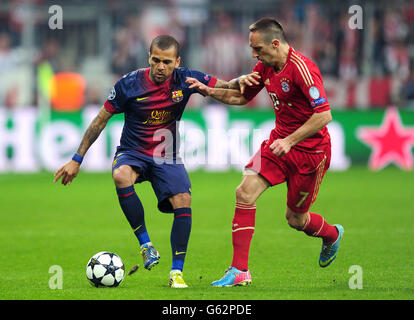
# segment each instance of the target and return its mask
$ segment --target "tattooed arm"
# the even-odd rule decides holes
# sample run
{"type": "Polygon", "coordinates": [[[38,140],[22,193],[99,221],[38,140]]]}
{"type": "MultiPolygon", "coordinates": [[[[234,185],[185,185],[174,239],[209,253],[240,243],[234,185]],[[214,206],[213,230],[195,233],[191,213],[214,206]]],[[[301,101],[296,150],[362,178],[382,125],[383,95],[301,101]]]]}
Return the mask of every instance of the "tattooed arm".
{"type": "Polygon", "coordinates": [[[259,85],[259,79],[261,78],[258,72],[252,72],[252,73],[244,75],[242,75],[235,79],[230,80],[229,82],[219,79],[217,81],[215,88],[224,89],[232,89],[240,91],[243,94],[247,86],[259,85]]]}
{"type": "Polygon", "coordinates": [[[231,105],[244,105],[248,103],[248,101],[243,95],[247,86],[259,85],[260,77],[259,73],[253,71],[253,73],[241,76],[228,82],[223,80],[218,79],[214,88],[211,88],[194,78],[187,77],[186,82],[189,86],[189,88],[196,88],[199,92],[205,96],[210,96],[220,102],[231,105]]]}
{"type": "Polygon", "coordinates": [[[239,84],[237,80],[238,79],[229,80],[231,81],[226,81],[219,79],[218,79],[216,83],[215,88],[230,89],[239,90],[240,88],[239,84]]]}
{"type": "MultiPolygon", "coordinates": [[[[76,153],[83,157],[86,153],[90,147],[96,140],[99,136],[102,131],[105,127],[108,121],[112,116],[112,114],[106,111],[106,110],[103,106],[100,111],[93,121],[90,124],[85,132],[81,142],[76,153]]],[[[65,185],[70,184],[72,180],[76,177],[79,171],[80,167],[80,163],[73,160],[71,160],[55,172],[54,176],[55,176],[54,182],[56,182],[62,177],[62,184],[65,185]]]]}
{"type": "Polygon", "coordinates": [[[113,115],[107,111],[103,106],[100,111],[93,121],[91,122],[84,135],[77,151],[77,153],[83,157],[86,153],[89,148],[95,141],[99,136],[102,131],[105,127],[108,121],[113,115]]]}

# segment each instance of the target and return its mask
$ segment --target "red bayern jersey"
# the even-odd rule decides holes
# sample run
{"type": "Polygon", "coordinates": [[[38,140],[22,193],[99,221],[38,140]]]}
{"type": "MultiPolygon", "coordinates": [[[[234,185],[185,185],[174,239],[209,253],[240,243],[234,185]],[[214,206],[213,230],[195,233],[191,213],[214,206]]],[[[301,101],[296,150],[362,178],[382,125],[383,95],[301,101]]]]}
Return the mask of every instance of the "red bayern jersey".
{"type": "MultiPolygon", "coordinates": [[[[260,84],[250,87],[246,87],[244,97],[248,100],[253,99],[265,86],[273,103],[276,118],[275,127],[270,134],[269,145],[276,139],[281,139],[286,137],[292,133],[305,123],[315,112],[322,112],[330,109],[329,103],[323,85],[323,81],[318,67],[311,60],[290,47],[286,63],[280,71],[276,72],[273,67],[267,67],[262,62],[258,62],[252,71],[260,73],[260,84]]],[[[297,144],[294,148],[309,152],[317,152],[330,145],[330,136],[326,126],[314,135],[297,144]]]]}

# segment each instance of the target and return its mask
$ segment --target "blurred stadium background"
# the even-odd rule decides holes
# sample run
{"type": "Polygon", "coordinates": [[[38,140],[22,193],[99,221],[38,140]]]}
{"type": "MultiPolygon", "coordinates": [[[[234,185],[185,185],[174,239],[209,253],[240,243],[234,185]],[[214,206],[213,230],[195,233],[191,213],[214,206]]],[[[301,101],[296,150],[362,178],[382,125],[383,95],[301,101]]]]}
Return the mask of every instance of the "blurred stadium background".
{"type": "MultiPolygon", "coordinates": [[[[224,79],[231,79],[241,74],[250,72],[256,61],[252,59],[248,41],[248,26],[262,16],[274,16],[284,25],[289,42],[298,50],[312,58],[320,68],[334,115],[331,132],[334,143],[333,169],[345,169],[358,162],[377,170],[391,163],[406,169],[413,169],[411,148],[413,144],[414,68],[414,1],[340,1],[314,0],[271,1],[265,0],[226,1],[212,0],[161,0],[157,1],[101,0],[1,0],[0,8],[0,172],[17,171],[34,171],[44,168],[53,170],[75,150],[82,133],[96,110],[104,102],[114,83],[125,73],[148,65],[147,54],[151,39],[158,34],[169,33],[176,37],[181,44],[182,66],[200,70],[224,79]],[[375,162],[373,158],[375,140],[363,139],[360,127],[373,126],[384,129],[386,111],[392,106],[398,107],[389,117],[406,138],[394,151],[400,154],[375,162]],[[362,10],[362,29],[351,29],[348,24],[353,14],[348,11],[352,5],[359,5],[362,10]],[[61,28],[51,29],[50,22],[56,22],[54,5],[61,6],[63,17],[61,28]]],[[[274,120],[267,94],[264,89],[247,107],[248,111],[244,115],[231,108],[222,111],[214,101],[195,95],[190,100],[183,120],[189,119],[190,127],[203,130],[206,136],[208,129],[239,130],[238,139],[250,139],[239,166],[255,151],[257,141],[268,134],[274,120]],[[252,130],[259,126],[266,131],[252,138],[252,130]],[[251,130],[244,137],[240,130],[251,130]]],[[[100,147],[105,150],[106,163],[86,165],[85,169],[104,170],[109,162],[118,139],[116,126],[106,139],[108,144],[100,147]]],[[[209,156],[208,146],[203,145],[199,149],[209,156]]],[[[194,153],[197,147],[192,146],[187,153],[194,153]]]]}
{"type": "MultiPolygon", "coordinates": [[[[183,64],[228,79],[250,71],[255,62],[251,57],[247,43],[248,25],[261,16],[276,16],[285,27],[288,39],[296,49],[313,58],[321,69],[334,108],[350,109],[355,108],[382,108],[390,104],[396,104],[406,107],[414,101],[414,73],[412,63],[414,55],[414,1],[354,1],[300,0],[287,1],[249,0],[242,1],[194,0],[135,1],[123,0],[67,0],[2,0],[0,4],[0,62],[1,74],[0,105],[4,108],[13,109],[37,105],[36,72],[43,62],[48,62],[55,72],[70,71],[80,73],[86,81],[85,104],[100,104],[115,80],[121,75],[140,66],[146,66],[149,41],[158,34],[169,33],[176,37],[182,45],[183,64]],[[348,7],[361,3],[364,21],[362,30],[351,30],[348,26],[349,16],[348,7]],[[48,23],[51,16],[49,9],[51,5],[60,5],[63,10],[63,29],[50,30],[48,23]]],[[[253,102],[251,107],[266,107],[268,102],[266,97],[253,102]]],[[[203,104],[201,100],[190,106],[197,107],[203,104]]]]}

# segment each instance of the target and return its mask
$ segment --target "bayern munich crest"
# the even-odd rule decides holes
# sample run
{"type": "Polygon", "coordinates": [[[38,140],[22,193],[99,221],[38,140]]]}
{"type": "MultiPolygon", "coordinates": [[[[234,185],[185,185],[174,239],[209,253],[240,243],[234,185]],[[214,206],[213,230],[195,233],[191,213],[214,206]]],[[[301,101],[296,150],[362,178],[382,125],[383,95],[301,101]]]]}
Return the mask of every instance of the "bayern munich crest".
{"type": "Polygon", "coordinates": [[[290,88],[289,84],[285,81],[284,80],[281,84],[282,89],[284,92],[288,92],[290,89],[290,88]]]}
{"type": "Polygon", "coordinates": [[[288,92],[290,91],[290,86],[289,84],[290,80],[288,78],[284,77],[280,80],[281,84],[281,87],[283,91],[287,93],[288,92]]]}
{"type": "Polygon", "coordinates": [[[183,99],[183,95],[182,90],[177,90],[179,91],[173,91],[172,94],[172,101],[176,103],[181,102],[183,99]]]}

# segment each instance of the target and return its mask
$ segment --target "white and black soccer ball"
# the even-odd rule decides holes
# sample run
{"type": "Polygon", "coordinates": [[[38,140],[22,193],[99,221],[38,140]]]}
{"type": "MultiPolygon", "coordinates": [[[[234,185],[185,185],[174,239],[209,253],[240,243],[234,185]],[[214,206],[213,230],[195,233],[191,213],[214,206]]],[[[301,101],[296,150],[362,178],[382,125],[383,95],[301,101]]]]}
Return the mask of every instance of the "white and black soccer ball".
{"type": "Polygon", "coordinates": [[[88,261],[86,269],[86,276],[90,283],[96,287],[116,287],[123,281],[125,273],[125,268],[123,263],[120,257],[114,253],[103,251],[96,254],[88,261]]]}

